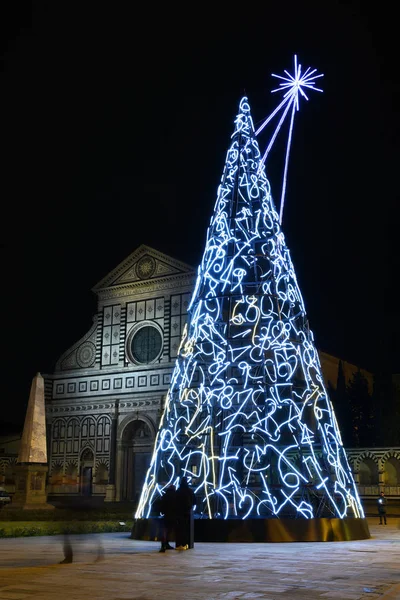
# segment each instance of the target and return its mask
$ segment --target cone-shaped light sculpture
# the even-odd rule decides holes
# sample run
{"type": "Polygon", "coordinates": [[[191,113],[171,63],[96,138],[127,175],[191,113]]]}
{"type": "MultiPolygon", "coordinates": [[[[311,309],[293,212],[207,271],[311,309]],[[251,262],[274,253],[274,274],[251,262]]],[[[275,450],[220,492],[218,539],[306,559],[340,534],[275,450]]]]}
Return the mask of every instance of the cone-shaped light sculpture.
{"type": "MultiPolygon", "coordinates": [[[[245,96],[241,101],[207,237],[205,248],[189,310],[188,321],[182,340],[153,453],[136,514],[138,522],[155,516],[155,502],[166,487],[185,475],[197,496],[196,532],[205,527],[218,529],[217,522],[292,521],[338,520],[366,521],[342,443],[332,405],[325,388],[318,355],[291,259],[271,195],[254,130],[248,101],[245,96]]],[[[344,539],[369,536],[368,528],[358,526],[357,533],[335,535],[323,532],[314,539],[344,539]]],[[[289,539],[312,539],[308,536],[291,534],[289,539]]]]}

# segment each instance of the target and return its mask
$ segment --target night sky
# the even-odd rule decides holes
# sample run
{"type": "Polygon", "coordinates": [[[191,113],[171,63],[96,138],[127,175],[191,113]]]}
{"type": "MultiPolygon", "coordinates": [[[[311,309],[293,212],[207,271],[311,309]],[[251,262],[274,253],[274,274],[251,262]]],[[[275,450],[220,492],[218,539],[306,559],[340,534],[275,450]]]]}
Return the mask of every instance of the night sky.
{"type": "MultiPolygon", "coordinates": [[[[270,91],[277,83],[269,74],[291,70],[294,52],[302,64],[322,71],[323,94],[310,94],[310,103],[303,103],[295,123],[283,226],[318,348],[371,370],[387,367],[392,372],[400,372],[397,338],[400,307],[392,286],[399,273],[397,237],[399,106],[398,50],[395,46],[397,19],[386,7],[384,15],[360,2],[288,3],[245,3],[234,9],[234,3],[192,4],[183,13],[168,2],[163,8],[148,2],[129,12],[127,3],[97,4],[93,3],[2,3],[1,134],[2,141],[1,296],[2,342],[0,393],[3,420],[21,427],[33,375],[52,371],[57,358],[89,329],[97,306],[91,288],[142,242],[196,267],[200,261],[239,101],[244,93],[248,96],[255,125],[269,114],[279,101],[270,91]]],[[[269,157],[267,172],[277,205],[280,197],[284,144],[278,143],[269,157]]],[[[258,136],[261,149],[267,146],[268,134],[258,136]]]]}

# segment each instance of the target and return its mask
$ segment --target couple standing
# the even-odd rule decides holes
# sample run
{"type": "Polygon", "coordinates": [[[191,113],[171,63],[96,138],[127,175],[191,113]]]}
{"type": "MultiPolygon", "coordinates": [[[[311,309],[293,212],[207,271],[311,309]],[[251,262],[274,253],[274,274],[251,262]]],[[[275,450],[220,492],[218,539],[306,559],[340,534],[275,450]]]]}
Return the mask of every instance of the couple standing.
{"type": "Polygon", "coordinates": [[[174,485],[169,486],[160,500],[160,512],[163,516],[161,527],[161,544],[160,553],[173,548],[168,542],[173,539],[175,532],[175,548],[178,550],[185,550],[193,547],[193,540],[191,539],[192,515],[192,511],[193,507],[196,503],[195,495],[189,486],[186,477],[182,477],[179,488],[176,490],[174,485]]]}

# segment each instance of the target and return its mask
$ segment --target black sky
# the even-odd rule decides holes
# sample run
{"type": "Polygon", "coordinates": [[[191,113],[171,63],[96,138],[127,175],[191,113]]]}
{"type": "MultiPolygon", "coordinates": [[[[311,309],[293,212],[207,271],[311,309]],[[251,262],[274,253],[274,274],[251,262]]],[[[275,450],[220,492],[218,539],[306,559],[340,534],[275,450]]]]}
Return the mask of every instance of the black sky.
{"type": "MultiPolygon", "coordinates": [[[[244,92],[249,98],[255,123],[267,116],[276,105],[271,74],[291,67],[293,54],[326,75],[321,82],[325,94],[314,94],[298,115],[294,134],[283,225],[318,347],[374,371],[385,363],[392,372],[400,372],[397,336],[400,310],[393,285],[399,271],[397,239],[399,96],[395,14],[357,1],[306,2],[271,6],[220,4],[218,9],[197,3],[182,11],[167,3],[163,9],[153,4],[128,10],[129,3],[97,4],[17,3],[1,8],[2,40],[1,102],[3,154],[2,164],[1,275],[2,350],[0,395],[3,419],[20,425],[35,372],[50,373],[58,357],[90,328],[96,302],[90,288],[143,242],[195,266],[200,260],[238,104],[244,92]]],[[[282,147],[278,144],[267,167],[276,203],[280,197],[282,147]]],[[[261,148],[268,138],[259,136],[261,148]]]]}

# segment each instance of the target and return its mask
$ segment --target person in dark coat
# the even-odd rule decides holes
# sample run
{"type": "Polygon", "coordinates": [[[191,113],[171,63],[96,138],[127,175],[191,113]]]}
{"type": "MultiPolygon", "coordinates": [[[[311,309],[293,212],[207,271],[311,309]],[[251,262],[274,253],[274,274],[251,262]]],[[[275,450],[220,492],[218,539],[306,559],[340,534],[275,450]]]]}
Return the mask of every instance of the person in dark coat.
{"type": "Polygon", "coordinates": [[[159,506],[160,513],[163,515],[161,523],[161,547],[159,551],[163,553],[167,550],[174,548],[169,543],[174,537],[176,522],[176,495],[177,493],[174,485],[170,485],[160,499],[159,506]]]}
{"type": "Polygon", "coordinates": [[[186,550],[191,546],[190,541],[190,530],[191,526],[192,510],[196,503],[195,495],[189,486],[186,477],[181,477],[180,485],[176,493],[176,507],[177,511],[176,534],[176,550],[186,550]]]}
{"type": "Polygon", "coordinates": [[[385,525],[387,524],[386,515],[386,507],[387,501],[383,491],[381,492],[379,497],[377,501],[378,507],[378,511],[380,522],[378,523],[382,525],[382,519],[385,525]]]}

